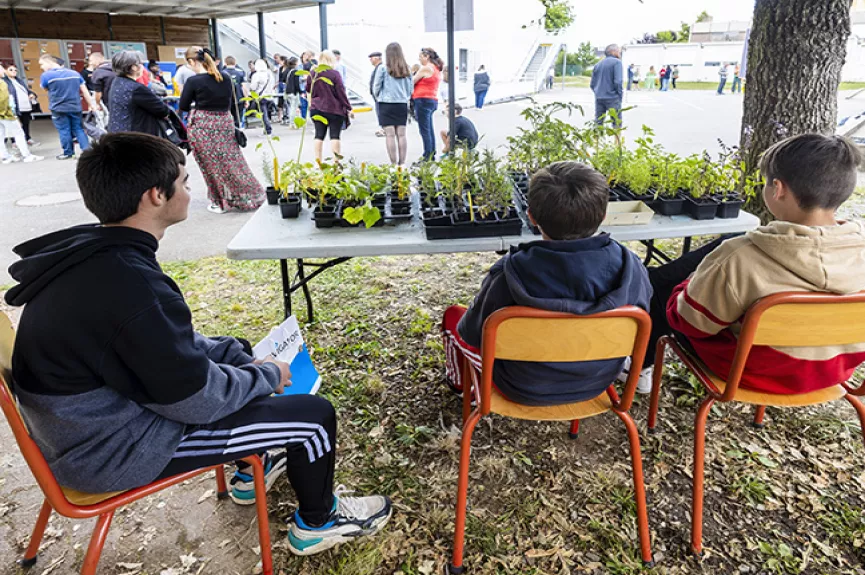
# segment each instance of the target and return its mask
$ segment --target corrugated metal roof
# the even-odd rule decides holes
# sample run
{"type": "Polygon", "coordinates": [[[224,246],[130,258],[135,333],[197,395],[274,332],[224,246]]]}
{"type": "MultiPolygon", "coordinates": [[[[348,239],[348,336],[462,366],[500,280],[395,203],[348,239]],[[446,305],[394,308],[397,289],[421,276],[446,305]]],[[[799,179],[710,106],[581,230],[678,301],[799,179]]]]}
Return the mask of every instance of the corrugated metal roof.
{"type": "Polygon", "coordinates": [[[164,16],[190,18],[229,18],[254,14],[258,12],[273,12],[330,3],[335,0],[0,0],[0,9],[45,10],[48,18],[51,11],[64,12],[88,12],[150,16],[164,16]]]}

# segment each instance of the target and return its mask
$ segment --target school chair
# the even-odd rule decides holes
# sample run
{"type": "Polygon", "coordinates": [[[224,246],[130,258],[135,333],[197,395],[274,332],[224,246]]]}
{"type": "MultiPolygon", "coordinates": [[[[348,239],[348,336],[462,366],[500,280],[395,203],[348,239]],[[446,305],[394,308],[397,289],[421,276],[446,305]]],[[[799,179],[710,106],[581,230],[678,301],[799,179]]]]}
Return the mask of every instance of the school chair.
{"type": "MultiPolygon", "coordinates": [[[[14,338],[14,330],[8,317],[0,311],[0,405],[12,430],[21,452],[45,497],[27,549],[22,559],[18,562],[21,567],[28,568],[35,565],[40,544],[52,511],[69,518],[80,519],[98,517],[81,569],[82,575],[95,575],[98,564],[114,513],[118,508],[209,471],[216,471],[218,499],[228,498],[228,492],[222,465],[208,467],[156,481],[148,485],[126,491],[97,494],[84,493],[59,485],[39,448],[29,433],[19,410],[11,387],[11,362],[14,338]]],[[[242,459],[253,467],[263,575],[272,575],[273,571],[263,466],[259,457],[253,456],[242,459]]]]}
{"type": "Polygon", "coordinates": [[[468,371],[474,368],[463,361],[463,418],[453,555],[449,570],[452,575],[464,574],[463,557],[472,432],[482,417],[492,413],[519,419],[539,421],[576,421],[612,411],[624,422],[628,435],[633,472],[638,530],[642,560],[648,566],[653,565],[638,430],[628,411],[632,403],[639,375],[639,369],[631,370],[620,399],[612,384],[600,395],[585,401],[549,407],[526,406],[508,400],[493,387],[493,367],[495,359],[536,362],[568,362],[610,359],[631,356],[634,365],[642,365],[651,330],[651,319],[645,311],[629,306],[587,316],[545,311],[527,307],[515,306],[502,309],[491,315],[484,324],[481,349],[482,365],[479,386],[468,371]],[[471,409],[472,397],[476,403],[475,410],[471,409]]]}
{"type": "Polygon", "coordinates": [[[694,554],[701,555],[703,514],[705,448],[706,423],[709,412],[715,402],[738,402],[757,406],[754,424],[761,427],[766,406],[783,407],[800,407],[820,404],[844,398],[856,409],[862,429],[865,434],[865,406],[853,396],[865,394],[865,386],[851,391],[844,383],[803,394],[772,394],[740,389],[741,378],[753,345],[764,345],[776,347],[815,347],[838,346],[865,343],[865,292],[847,295],[801,292],[789,292],[771,295],[754,303],[744,315],[736,349],[729,374],[725,380],[713,373],[695,356],[684,349],[674,336],[664,336],[657,343],[655,365],[648,424],[649,431],[653,432],[656,422],[665,351],[668,346],[697,378],[708,393],[697,411],[695,425],[691,547],[694,554]]]}

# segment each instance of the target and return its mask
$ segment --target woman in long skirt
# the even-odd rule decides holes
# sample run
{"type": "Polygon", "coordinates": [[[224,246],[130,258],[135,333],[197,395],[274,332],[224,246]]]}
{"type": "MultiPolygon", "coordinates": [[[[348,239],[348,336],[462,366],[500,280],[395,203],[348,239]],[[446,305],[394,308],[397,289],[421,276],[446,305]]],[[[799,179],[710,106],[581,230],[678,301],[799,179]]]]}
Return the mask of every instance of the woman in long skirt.
{"type": "Polygon", "coordinates": [[[179,105],[180,111],[189,111],[193,102],[196,106],[188,121],[188,137],[195,158],[204,176],[211,204],[207,209],[214,213],[224,213],[231,209],[243,211],[256,209],[264,202],[264,190],[250,169],[235,138],[235,124],[232,116],[234,91],[231,79],[217,69],[212,53],[199,47],[192,47],[186,53],[187,63],[198,73],[185,82],[179,105]]]}

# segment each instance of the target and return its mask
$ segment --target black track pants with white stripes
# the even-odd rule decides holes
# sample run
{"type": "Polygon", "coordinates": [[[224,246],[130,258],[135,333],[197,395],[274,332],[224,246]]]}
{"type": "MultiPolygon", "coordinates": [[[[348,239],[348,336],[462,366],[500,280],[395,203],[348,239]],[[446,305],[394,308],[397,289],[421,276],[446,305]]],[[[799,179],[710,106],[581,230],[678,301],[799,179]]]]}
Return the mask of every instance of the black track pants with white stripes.
{"type": "Polygon", "coordinates": [[[236,413],[210,424],[189,426],[172,459],[161,474],[160,479],[184,472],[231,461],[285,446],[287,456],[286,472],[298,499],[300,512],[304,521],[317,525],[326,521],[332,509],[332,500],[336,444],[336,414],[330,402],[320,397],[307,395],[258,397],[236,413]]]}

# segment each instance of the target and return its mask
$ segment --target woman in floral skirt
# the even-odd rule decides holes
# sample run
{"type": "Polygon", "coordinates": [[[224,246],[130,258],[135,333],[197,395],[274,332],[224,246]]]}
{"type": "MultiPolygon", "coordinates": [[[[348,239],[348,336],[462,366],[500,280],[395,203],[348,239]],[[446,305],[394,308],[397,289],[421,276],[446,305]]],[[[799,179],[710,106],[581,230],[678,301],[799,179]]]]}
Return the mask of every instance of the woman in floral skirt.
{"type": "Polygon", "coordinates": [[[204,176],[210,201],[209,211],[221,214],[233,209],[241,211],[253,210],[260,206],[264,199],[264,190],[252,173],[235,138],[233,87],[231,79],[217,69],[213,55],[209,50],[191,46],[186,53],[187,64],[197,72],[184,85],[179,105],[181,112],[188,112],[194,102],[196,107],[188,119],[188,137],[195,158],[204,176]]]}

